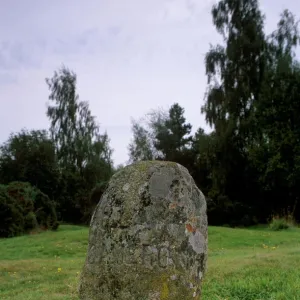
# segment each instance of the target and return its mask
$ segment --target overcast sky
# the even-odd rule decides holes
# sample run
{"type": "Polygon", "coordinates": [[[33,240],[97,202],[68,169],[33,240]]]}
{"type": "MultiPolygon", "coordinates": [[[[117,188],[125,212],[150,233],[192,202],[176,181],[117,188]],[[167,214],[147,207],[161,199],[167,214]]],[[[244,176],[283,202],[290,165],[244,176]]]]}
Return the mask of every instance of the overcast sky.
{"type": "MultiPolygon", "coordinates": [[[[204,56],[209,47],[209,43],[215,44],[221,40],[212,25],[210,10],[215,1],[209,0],[74,0],[12,0],[8,1],[0,0],[1,6],[0,16],[0,142],[6,141],[10,133],[23,129],[48,129],[49,123],[45,114],[49,93],[45,81],[45,77],[52,77],[54,71],[63,64],[77,73],[79,99],[89,101],[91,110],[101,124],[102,131],[107,131],[114,149],[113,157],[115,164],[124,163],[128,160],[127,147],[131,138],[130,119],[141,117],[151,109],[161,107],[168,109],[176,101],[185,108],[187,120],[193,125],[194,131],[200,126],[209,130],[200,111],[206,86],[206,80],[204,66],[204,56]]],[[[261,6],[267,18],[267,32],[274,30],[281,11],[286,8],[297,14],[300,10],[300,3],[296,0],[262,0],[261,6]]]]}

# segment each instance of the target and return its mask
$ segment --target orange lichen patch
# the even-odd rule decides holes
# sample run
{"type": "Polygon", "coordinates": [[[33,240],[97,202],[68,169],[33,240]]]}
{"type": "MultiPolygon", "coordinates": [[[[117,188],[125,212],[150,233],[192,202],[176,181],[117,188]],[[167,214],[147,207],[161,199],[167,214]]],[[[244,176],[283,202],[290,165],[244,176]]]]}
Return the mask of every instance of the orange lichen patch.
{"type": "Polygon", "coordinates": [[[196,232],[196,228],[195,228],[190,224],[186,224],[186,228],[188,232],[196,233],[194,232],[196,232]]]}
{"type": "Polygon", "coordinates": [[[175,209],[177,207],[177,203],[172,203],[169,205],[169,209],[175,209]]]}
{"type": "Polygon", "coordinates": [[[189,220],[191,223],[196,224],[197,222],[197,217],[195,217],[194,215],[190,217],[189,220]]]}

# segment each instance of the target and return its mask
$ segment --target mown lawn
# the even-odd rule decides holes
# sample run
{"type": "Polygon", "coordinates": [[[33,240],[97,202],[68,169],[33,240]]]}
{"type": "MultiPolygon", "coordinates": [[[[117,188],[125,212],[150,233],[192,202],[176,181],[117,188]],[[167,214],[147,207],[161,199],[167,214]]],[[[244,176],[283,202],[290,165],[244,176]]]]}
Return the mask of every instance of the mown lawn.
{"type": "MultiPolygon", "coordinates": [[[[209,252],[208,269],[203,286],[203,300],[233,300],[237,299],[242,300],[300,299],[300,229],[291,229],[280,232],[272,232],[266,228],[246,229],[235,229],[216,227],[209,227],[209,252]]],[[[0,299],[33,300],[42,299],[46,300],[57,299],[77,299],[77,285],[80,272],[84,262],[87,247],[88,229],[83,227],[63,225],[59,228],[58,232],[47,232],[40,234],[0,240],[0,299]]]]}

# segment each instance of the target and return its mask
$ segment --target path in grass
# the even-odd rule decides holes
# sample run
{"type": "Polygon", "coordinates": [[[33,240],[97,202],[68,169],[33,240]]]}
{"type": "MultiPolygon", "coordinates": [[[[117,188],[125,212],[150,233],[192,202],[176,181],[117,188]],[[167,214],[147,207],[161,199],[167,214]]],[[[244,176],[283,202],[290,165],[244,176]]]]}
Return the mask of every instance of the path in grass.
{"type": "MultiPolygon", "coordinates": [[[[281,232],[272,232],[267,229],[235,229],[215,227],[209,227],[209,250],[208,271],[205,277],[203,288],[203,300],[237,299],[242,300],[263,300],[300,299],[300,228],[281,232]]],[[[77,288],[79,273],[83,265],[87,247],[88,229],[83,227],[63,225],[57,232],[48,232],[36,235],[0,240],[0,299],[33,300],[42,299],[46,300],[59,299],[77,299],[77,288]]]]}

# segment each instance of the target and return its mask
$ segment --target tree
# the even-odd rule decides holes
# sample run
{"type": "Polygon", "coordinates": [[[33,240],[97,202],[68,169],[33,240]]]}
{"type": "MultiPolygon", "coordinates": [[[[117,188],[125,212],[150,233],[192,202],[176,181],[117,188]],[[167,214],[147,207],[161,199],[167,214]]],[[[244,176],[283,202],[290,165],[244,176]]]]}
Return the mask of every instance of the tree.
{"type": "Polygon", "coordinates": [[[215,145],[214,132],[209,134],[204,132],[203,128],[199,128],[195,133],[193,137],[191,150],[192,156],[190,160],[192,162],[192,166],[189,169],[196,183],[201,190],[206,196],[210,197],[212,192],[212,172],[213,170],[211,166],[213,165],[215,158],[215,151],[214,147],[215,145]]]}
{"type": "Polygon", "coordinates": [[[214,5],[212,10],[213,22],[218,32],[223,36],[225,43],[225,47],[220,45],[211,48],[206,55],[206,72],[208,79],[208,92],[206,98],[206,102],[202,109],[206,116],[208,123],[215,128],[217,134],[224,135],[225,138],[238,135],[245,139],[249,130],[249,120],[253,107],[253,103],[258,100],[264,71],[265,57],[265,38],[263,30],[264,19],[259,9],[257,0],[221,0],[218,4],[214,5]]]}
{"type": "Polygon", "coordinates": [[[191,124],[187,123],[184,114],[184,109],[177,102],[170,108],[168,116],[163,123],[156,126],[155,135],[155,140],[154,142],[155,148],[163,154],[163,159],[172,161],[177,159],[175,158],[181,155],[179,154],[184,151],[188,146],[189,148],[192,138],[190,135],[192,127],[191,124]]]}
{"type": "MultiPolygon", "coordinates": [[[[298,24],[291,13],[285,10],[282,14],[276,30],[268,37],[267,58],[264,79],[264,84],[261,94],[261,100],[256,106],[255,117],[257,128],[256,132],[257,136],[256,142],[251,148],[250,156],[251,162],[258,171],[258,176],[263,196],[260,205],[260,211],[265,214],[269,211],[276,214],[282,210],[295,210],[299,196],[297,184],[300,179],[300,148],[299,144],[300,136],[300,119],[299,115],[300,109],[299,99],[300,87],[300,64],[296,59],[295,52],[299,42],[298,24]]],[[[299,207],[296,213],[299,219],[299,207]]]]}
{"type": "Polygon", "coordinates": [[[222,35],[225,45],[217,45],[209,50],[205,59],[208,82],[208,89],[202,111],[206,116],[206,120],[214,129],[216,137],[215,151],[215,161],[213,165],[213,181],[214,189],[217,193],[215,197],[230,200],[234,202],[240,201],[247,202],[252,201],[253,194],[251,189],[247,183],[249,179],[248,173],[248,148],[253,140],[253,120],[254,104],[259,100],[265,65],[265,53],[266,43],[263,29],[264,19],[259,9],[257,0],[246,0],[240,1],[222,0],[212,7],[213,22],[218,32],[222,35]],[[238,186],[246,188],[243,192],[238,186]]]}
{"type": "Polygon", "coordinates": [[[52,141],[49,137],[47,131],[43,130],[35,130],[29,131],[24,129],[20,132],[11,134],[9,138],[0,148],[0,183],[4,184],[8,184],[13,181],[19,181],[28,182],[39,189],[53,200],[57,200],[58,194],[58,187],[60,179],[60,175],[55,152],[55,147],[52,141]]]}
{"type": "MultiPolygon", "coordinates": [[[[87,162],[93,154],[93,142],[96,138],[98,142],[102,141],[102,137],[99,133],[99,127],[95,119],[92,115],[87,102],[79,101],[79,97],[76,93],[76,88],[77,78],[75,73],[64,67],[62,67],[58,72],[54,72],[54,76],[50,79],[46,79],[50,92],[49,100],[55,103],[52,105],[48,104],[47,115],[51,122],[50,132],[56,146],[59,161],[63,167],[67,168],[71,167],[81,172],[87,162]]],[[[108,141],[104,138],[104,142],[108,141]]]]}
{"type": "Polygon", "coordinates": [[[100,128],[90,110],[87,102],[79,101],[79,97],[76,92],[77,79],[76,74],[63,66],[59,71],[55,72],[53,77],[46,79],[50,92],[47,115],[50,120],[51,124],[50,128],[51,136],[55,144],[59,163],[64,181],[64,185],[62,191],[64,201],[61,205],[65,219],[79,219],[83,217],[87,222],[94,206],[89,200],[90,191],[98,184],[107,182],[111,176],[113,171],[111,158],[112,150],[109,145],[109,139],[106,133],[100,135],[100,128]]]}
{"type": "Polygon", "coordinates": [[[214,128],[214,158],[211,167],[212,188],[209,192],[228,219],[236,219],[240,215],[257,217],[259,221],[265,221],[271,215],[289,207],[295,207],[299,196],[295,183],[299,178],[299,122],[298,118],[299,112],[299,64],[295,58],[295,49],[299,40],[297,25],[293,15],[286,11],[282,14],[276,31],[269,36],[264,36],[264,18],[259,9],[257,0],[221,0],[212,9],[213,22],[218,32],[223,36],[225,45],[219,45],[212,47],[206,56],[206,72],[208,79],[208,89],[202,111],[206,116],[206,120],[214,128]]]}
{"type": "Polygon", "coordinates": [[[180,156],[181,153],[191,146],[192,137],[189,136],[192,126],[186,122],[184,115],[184,109],[176,103],[167,112],[161,109],[154,110],[147,114],[144,119],[141,119],[140,122],[132,121],[133,139],[129,146],[129,156],[131,162],[142,160],[151,160],[155,159],[176,161],[180,156]]]}
{"type": "Polygon", "coordinates": [[[154,153],[153,144],[150,135],[149,131],[145,129],[141,123],[134,120],[132,120],[132,126],[133,138],[128,147],[129,155],[129,160],[131,163],[139,161],[153,160],[154,158],[154,153]]]}
{"type": "Polygon", "coordinates": [[[23,234],[32,231],[43,229],[49,229],[56,230],[59,225],[57,221],[54,202],[49,199],[49,197],[36,188],[25,182],[11,182],[7,185],[0,184],[0,237],[11,237],[23,234]]]}

